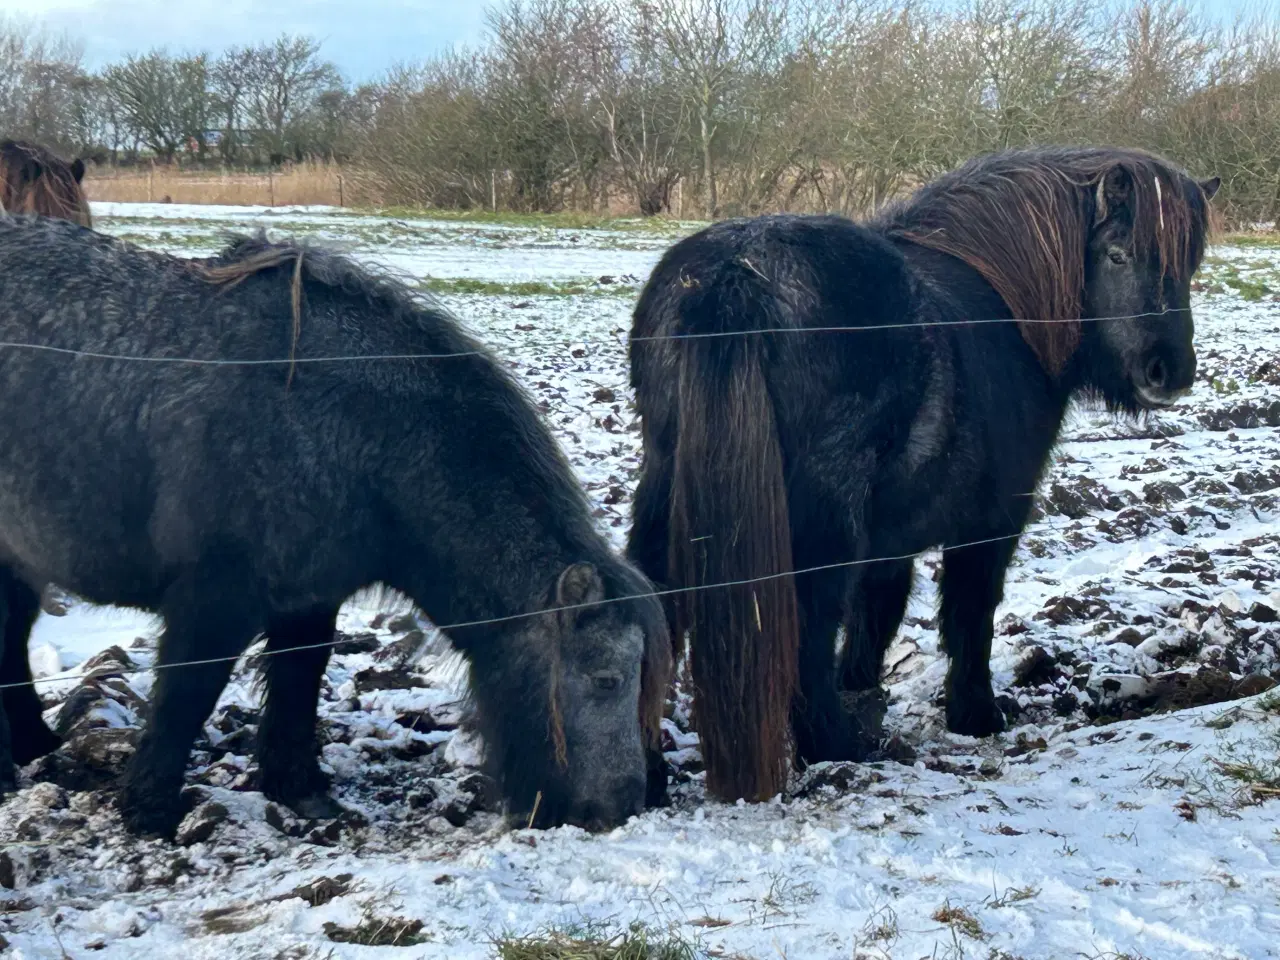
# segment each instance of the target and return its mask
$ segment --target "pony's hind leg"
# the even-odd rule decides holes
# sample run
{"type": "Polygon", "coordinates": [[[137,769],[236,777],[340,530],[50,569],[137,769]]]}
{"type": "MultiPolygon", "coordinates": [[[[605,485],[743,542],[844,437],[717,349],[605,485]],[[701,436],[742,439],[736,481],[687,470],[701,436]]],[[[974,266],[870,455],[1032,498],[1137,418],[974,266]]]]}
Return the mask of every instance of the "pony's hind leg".
{"type": "Polygon", "coordinates": [[[792,726],[798,755],[806,763],[861,759],[872,746],[857,723],[853,722],[842,707],[836,682],[835,657],[835,639],[839,623],[845,576],[842,571],[824,571],[798,575],[796,583],[800,617],[800,637],[798,690],[792,710],[792,726]]]}
{"type": "Polygon", "coordinates": [[[1005,573],[1016,547],[1016,537],[948,551],[944,557],[941,584],[941,633],[951,663],[946,682],[947,727],[952,732],[978,737],[990,735],[1004,730],[1005,719],[995,700],[989,665],[993,632],[993,615],[1002,598],[1005,573]]]}
{"type": "Polygon", "coordinates": [[[28,655],[29,634],[39,614],[39,595],[7,570],[0,570],[0,590],[3,594],[4,613],[3,652],[0,656],[0,684],[4,685],[2,703],[9,724],[14,762],[21,767],[57,749],[62,741],[43,721],[43,706],[33,684],[28,655]]]}
{"type": "Polygon", "coordinates": [[[123,778],[117,803],[127,828],[133,833],[171,836],[187,810],[180,792],[191,748],[230,677],[234,662],[262,629],[262,603],[255,585],[235,556],[223,554],[207,558],[179,576],[166,591],[160,610],[167,626],[161,638],[151,711],[135,754],[123,778]]]}
{"type": "Polygon", "coordinates": [[[316,726],[320,686],[330,656],[336,628],[337,610],[316,610],[307,613],[273,617],[268,624],[265,669],[267,684],[265,705],[259,735],[258,755],[264,795],[288,806],[304,817],[319,819],[339,816],[344,811],[328,794],[328,780],[319,768],[316,726]]]}

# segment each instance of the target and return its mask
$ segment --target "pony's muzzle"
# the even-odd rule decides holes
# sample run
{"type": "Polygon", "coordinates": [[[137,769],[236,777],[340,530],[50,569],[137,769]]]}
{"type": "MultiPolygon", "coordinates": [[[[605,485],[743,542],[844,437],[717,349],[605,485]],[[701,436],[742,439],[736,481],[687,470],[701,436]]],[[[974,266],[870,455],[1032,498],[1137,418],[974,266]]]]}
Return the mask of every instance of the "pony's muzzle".
{"type": "Polygon", "coordinates": [[[570,810],[567,822],[591,832],[601,832],[615,828],[643,811],[647,784],[645,779],[637,777],[628,779],[604,798],[591,798],[576,801],[570,810]]]}
{"type": "Polygon", "coordinates": [[[1162,409],[1170,407],[1191,391],[1194,381],[1196,364],[1194,354],[1187,360],[1178,361],[1160,352],[1155,352],[1147,357],[1134,380],[1135,391],[1142,405],[1149,409],[1162,409]]]}

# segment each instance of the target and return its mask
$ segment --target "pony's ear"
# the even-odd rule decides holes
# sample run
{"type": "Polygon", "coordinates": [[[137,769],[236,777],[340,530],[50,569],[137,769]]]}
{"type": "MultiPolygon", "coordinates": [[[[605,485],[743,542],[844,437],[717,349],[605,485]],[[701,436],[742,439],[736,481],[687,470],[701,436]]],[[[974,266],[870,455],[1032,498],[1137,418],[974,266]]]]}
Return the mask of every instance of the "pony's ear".
{"type": "Polygon", "coordinates": [[[76,158],[71,165],[71,171],[74,178],[77,183],[81,182],[86,171],[85,165],[82,159],[76,158]]]}
{"type": "Polygon", "coordinates": [[[1133,184],[1129,172],[1121,164],[1110,168],[1099,181],[1097,186],[1095,223],[1100,223],[1128,205],[1132,199],[1133,184]]]}
{"type": "Polygon", "coordinates": [[[1199,185],[1204,194],[1206,200],[1212,200],[1220,188],[1222,181],[1220,176],[1213,176],[1215,177],[1200,181],[1199,185]]]}
{"type": "MultiPolygon", "coordinates": [[[[575,563],[565,568],[558,579],[556,587],[556,606],[573,608],[602,601],[605,595],[604,584],[596,567],[589,563],[575,563]]],[[[575,618],[581,615],[582,610],[577,609],[563,611],[568,617],[575,618]]]]}

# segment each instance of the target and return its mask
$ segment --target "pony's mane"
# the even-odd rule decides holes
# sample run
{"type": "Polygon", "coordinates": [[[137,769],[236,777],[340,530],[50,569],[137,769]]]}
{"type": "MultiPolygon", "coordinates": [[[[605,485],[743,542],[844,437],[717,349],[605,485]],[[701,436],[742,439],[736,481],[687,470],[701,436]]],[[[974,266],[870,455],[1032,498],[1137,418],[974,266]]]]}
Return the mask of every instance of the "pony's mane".
{"type": "Polygon", "coordinates": [[[911,198],[886,208],[872,223],[887,235],[954,256],[976,269],[991,285],[1020,324],[1021,333],[1048,371],[1060,372],[1079,343],[1087,245],[1096,217],[1105,211],[1104,179],[1122,170],[1129,180],[1136,256],[1145,257],[1156,251],[1163,273],[1180,282],[1196,270],[1214,228],[1212,210],[1198,183],[1163,157],[1134,149],[1060,147],[1006,151],[976,158],[918,190],[911,198]]]}
{"type": "MultiPolygon", "coordinates": [[[[221,253],[209,258],[183,261],[186,268],[203,280],[220,288],[229,289],[259,274],[280,269],[289,269],[292,324],[291,360],[295,352],[301,331],[305,283],[316,283],[401,314],[423,310],[422,298],[393,276],[356,263],[347,257],[294,240],[270,241],[262,229],[255,236],[233,235],[221,253]]],[[[432,302],[430,309],[437,312],[440,308],[432,302]]],[[[292,380],[293,369],[291,365],[289,375],[292,380]]]]}
{"type": "Polygon", "coordinates": [[[29,142],[12,140],[0,140],[0,211],[15,214],[32,214],[70,221],[91,228],[92,222],[87,197],[71,165],[46,148],[29,142]]]}

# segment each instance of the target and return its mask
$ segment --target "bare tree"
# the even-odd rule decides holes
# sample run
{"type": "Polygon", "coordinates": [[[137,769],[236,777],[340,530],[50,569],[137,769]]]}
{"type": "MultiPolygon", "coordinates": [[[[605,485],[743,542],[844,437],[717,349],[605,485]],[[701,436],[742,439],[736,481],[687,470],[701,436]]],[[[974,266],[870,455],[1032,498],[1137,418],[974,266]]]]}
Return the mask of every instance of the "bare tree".
{"type": "Polygon", "coordinates": [[[521,209],[553,211],[565,204],[568,192],[577,187],[588,205],[598,198],[598,180],[607,152],[591,119],[592,76],[587,55],[605,30],[606,7],[591,0],[516,0],[505,7],[489,9],[488,26],[492,39],[485,59],[484,123],[501,148],[501,159],[509,175],[512,202],[521,209]]]}
{"type": "Polygon", "coordinates": [[[319,57],[320,44],[310,37],[283,35],[274,42],[255,49],[247,63],[245,94],[248,118],[257,129],[268,154],[276,161],[289,157],[302,160],[301,152],[292,137],[296,126],[313,108],[322,92],[342,86],[341,77],[335,66],[319,57]]]}
{"type": "Polygon", "coordinates": [[[223,161],[229,163],[237,162],[244,147],[242,140],[244,127],[247,121],[247,100],[256,54],[251,48],[231,47],[222,53],[210,66],[209,77],[212,113],[216,116],[221,127],[218,148],[223,161]]]}
{"type": "Polygon", "coordinates": [[[173,58],[160,49],[144,55],[129,57],[122,63],[108,68],[104,75],[107,90],[119,107],[122,124],[136,134],[143,144],[164,160],[172,161],[180,149],[194,142],[201,153],[209,115],[206,54],[173,58]]]}
{"type": "Polygon", "coordinates": [[[86,143],[83,119],[83,86],[87,78],[81,66],[82,47],[64,35],[53,34],[29,23],[9,18],[0,18],[0,131],[8,131],[8,135],[41,141],[63,149],[77,149],[86,143]]]}
{"type": "Polygon", "coordinates": [[[788,0],[689,0],[679,3],[637,0],[636,9],[645,30],[658,40],[663,55],[679,77],[690,105],[701,157],[705,212],[712,217],[719,216],[716,141],[730,98],[744,76],[762,68],[777,51],[783,25],[787,20],[788,0]]]}
{"type": "Polygon", "coordinates": [[[608,13],[589,50],[594,106],[593,118],[602,135],[618,177],[643,216],[652,216],[670,208],[672,188],[687,171],[689,107],[679,82],[654,37],[646,29],[646,21],[631,8],[616,4],[603,9],[608,13]]]}

